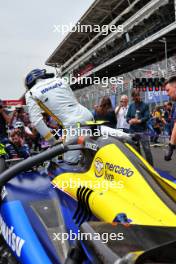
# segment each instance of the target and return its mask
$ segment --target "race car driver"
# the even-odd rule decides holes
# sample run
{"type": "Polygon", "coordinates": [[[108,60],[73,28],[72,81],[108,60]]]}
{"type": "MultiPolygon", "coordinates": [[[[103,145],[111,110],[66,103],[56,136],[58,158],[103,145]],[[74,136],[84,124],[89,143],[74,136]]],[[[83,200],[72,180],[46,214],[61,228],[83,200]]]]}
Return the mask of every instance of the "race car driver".
{"type": "MultiPolygon", "coordinates": [[[[172,132],[170,140],[169,147],[167,154],[165,155],[165,159],[166,161],[170,161],[173,154],[174,150],[176,147],[176,102],[173,107],[171,116],[172,128],[172,132]]],[[[165,89],[170,98],[174,101],[176,101],[176,76],[173,76],[165,82],[165,89]]]]}
{"type": "MultiPolygon", "coordinates": [[[[56,140],[50,130],[44,122],[42,114],[42,109],[58,121],[60,125],[67,129],[72,126],[76,128],[78,122],[80,123],[84,123],[87,121],[93,120],[93,116],[91,112],[86,108],[79,103],[75,97],[70,87],[66,81],[60,78],[56,78],[53,73],[47,73],[45,69],[35,69],[27,75],[25,80],[25,84],[27,88],[26,99],[30,120],[33,125],[42,136],[52,145],[56,143],[56,140]]],[[[64,161],[74,164],[78,163],[80,151],[72,151],[64,154],[64,161]]],[[[67,135],[66,140],[67,142],[70,138],[70,135],[67,135]]]]}

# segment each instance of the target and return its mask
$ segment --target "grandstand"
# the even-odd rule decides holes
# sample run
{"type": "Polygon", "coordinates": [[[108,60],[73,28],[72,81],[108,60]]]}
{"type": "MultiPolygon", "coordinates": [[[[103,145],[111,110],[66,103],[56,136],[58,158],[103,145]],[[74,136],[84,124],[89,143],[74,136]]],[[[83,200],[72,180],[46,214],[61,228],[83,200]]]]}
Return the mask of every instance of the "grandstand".
{"type": "MultiPolygon", "coordinates": [[[[107,77],[124,75],[125,79],[125,85],[114,92],[118,95],[125,92],[129,94],[130,86],[129,81],[133,79],[137,76],[144,77],[150,73],[151,76],[167,76],[175,71],[176,67],[175,60],[176,49],[175,45],[176,23],[176,0],[123,0],[117,1],[111,0],[107,1],[103,0],[96,0],[78,22],[85,25],[112,25],[123,25],[123,32],[112,32],[109,30],[105,36],[102,32],[70,32],[60,44],[46,62],[47,65],[60,68],[62,76],[66,75],[73,76],[92,76],[107,77]],[[168,69],[166,69],[166,54],[168,58],[168,69]],[[167,53],[166,50],[166,43],[167,45],[167,53]]],[[[72,88],[79,91],[76,92],[78,97],[86,96],[90,97],[84,100],[90,100],[90,98],[97,98],[97,93],[102,94],[112,93],[112,87],[104,89],[98,85],[93,85],[85,88],[86,84],[81,87],[75,84],[72,88]],[[84,95],[79,89],[83,87],[85,91],[84,95]]]]}

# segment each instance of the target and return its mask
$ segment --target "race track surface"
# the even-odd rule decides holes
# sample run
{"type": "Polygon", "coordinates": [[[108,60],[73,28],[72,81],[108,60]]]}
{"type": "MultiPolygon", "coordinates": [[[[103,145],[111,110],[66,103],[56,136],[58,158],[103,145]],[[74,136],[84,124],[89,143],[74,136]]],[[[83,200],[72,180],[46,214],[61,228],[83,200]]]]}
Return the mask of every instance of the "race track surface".
{"type": "Polygon", "coordinates": [[[155,167],[170,174],[171,175],[176,178],[176,152],[173,154],[172,161],[168,162],[167,163],[164,159],[165,149],[162,147],[151,147],[153,155],[154,161],[154,163],[155,167]]]}

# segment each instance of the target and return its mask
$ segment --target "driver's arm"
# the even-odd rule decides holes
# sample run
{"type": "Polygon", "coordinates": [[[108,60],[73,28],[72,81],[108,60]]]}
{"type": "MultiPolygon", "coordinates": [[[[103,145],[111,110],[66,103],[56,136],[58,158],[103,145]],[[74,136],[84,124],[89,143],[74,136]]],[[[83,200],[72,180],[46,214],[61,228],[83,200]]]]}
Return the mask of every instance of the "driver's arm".
{"type": "Polygon", "coordinates": [[[26,95],[26,103],[28,108],[28,112],[29,114],[30,120],[32,124],[44,139],[48,141],[52,144],[56,143],[55,142],[55,139],[49,128],[48,128],[43,119],[43,115],[42,114],[41,109],[37,104],[30,94],[29,91],[26,95]]]}

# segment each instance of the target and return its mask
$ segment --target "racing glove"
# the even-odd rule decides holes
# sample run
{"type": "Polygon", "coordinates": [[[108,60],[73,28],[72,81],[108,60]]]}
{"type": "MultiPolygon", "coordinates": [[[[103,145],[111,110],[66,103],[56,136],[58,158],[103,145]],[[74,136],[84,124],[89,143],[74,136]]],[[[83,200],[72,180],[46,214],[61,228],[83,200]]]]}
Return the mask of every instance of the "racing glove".
{"type": "Polygon", "coordinates": [[[168,148],[168,150],[164,158],[165,158],[165,161],[169,161],[173,158],[171,158],[173,154],[174,150],[176,147],[176,146],[171,144],[172,143],[169,143],[168,148]]]}

